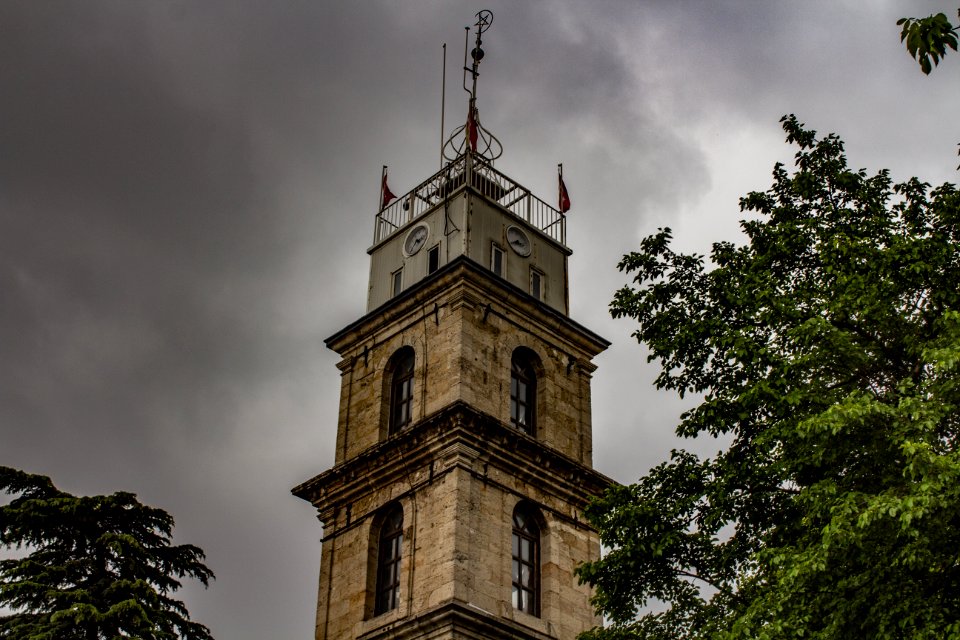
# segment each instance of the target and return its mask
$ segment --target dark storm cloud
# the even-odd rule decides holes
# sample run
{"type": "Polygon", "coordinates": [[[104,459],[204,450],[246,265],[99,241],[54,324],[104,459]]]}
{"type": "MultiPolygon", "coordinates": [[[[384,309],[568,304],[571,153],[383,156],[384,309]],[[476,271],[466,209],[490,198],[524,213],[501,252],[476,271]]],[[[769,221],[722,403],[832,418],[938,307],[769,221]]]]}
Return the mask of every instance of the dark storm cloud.
{"type": "MultiPolygon", "coordinates": [[[[150,405],[150,394],[173,380],[197,384],[217,367],[246,363],[222,360],[237,337],[224,329],[224,316],[240,309],[218,308],[218,294],[234,285],[245,286],[244,275],[270,269],[282,242],[275,219],[266,215],[264,198],[250,162],[251,149],[238,121],[184,103],[169,84],[142,16],[127,9],[109,12],[67,2],[54,11],[25,11],[4,17],[8,34],[0,43],[0,58],[16,63],[0,66],[4,130],[0,160],[4,206],[2,273],[6,303],[0,313],[4,335],[17,337],[3,342],[4,376],[20,378],[37,369],[59,374],[61,390],[86,396],[92,388],[107,388],[116,396],[140,395],[138,404],[150,405]]],[[[37,396],[18,399],[43,405],[52,380],[34,373],[37,396]]],[[[83,426],[106,431],[116,428],[101,416],[83,426]]],[[[71,420],[86,422],[82,413],[71,420]]]]}
{"type": "MultiPolygon", "coordinates": [[[[255,596],[272,578],[256,583],[233,567],[268,573],[260,561],[234,563],[232,557],[260,557],[271,529],[264,522],[295,479],[271,450],[282,442],[310,442],[295,411],[313,414],[312,398],[335,392],[336,378],[322,394],[308,387],[318,361],[324,363],[322,335],[290,315],[285,283],[300,252],[301,230],[314,211],[289,206],[279,176],[301,163],[320,135],[304,111],[322,114],[322,91],[312,90],[313,101],[299,101],[281,87],[316,86],[318,60],[325,60],[306,33],[320,16],[270,13],[265,8],[203,4],[102,2],[98,3],[5,3],[0,9],[0,281],[0,460],[51,475],[66,488],[87,493],[129,489],[176,514],[179,535],[206,548],[222,581],[192,598],[194,615],[232,637],[230,603],[249,599],[257,622],[239,624],[262,638],[277,626],[268,611],[283,609],[277,599],[255,596]],[[272,466],[266,473],[249,472],[258,462],[272,466]]],[[[305,539],[316,539],[315,522],[306,507],[305,539]]],[[[302,582],[292,602],[314,597],[302,582]]],[[[312,153],[307,160],[315,172],[327,165],[312,153]]],[[[290,574],[291,561],[270,566],[290,574]]],[[[309,615],[294,626],[309,629],[309,615]]]]}
{"type": "MultiPolygon", "coordinates": [[[[310,637],[320,530],[310,506],[287,495],[290,486],[331,465],[340,376],[321,340],[361,315],[365,310],[370,234],[381,165],[388,163],[393,191],[402,194],[438,168],[441,42],[448,45],[446,132],[464,121],[467,98],[460,87],[464,29],[480,7],[463,2],[55,1],[11,0],[0,4],[0,462],[47,474],[75,491],[132,490],[177,516],[179,538],[205,547],[219,579],[209,591],[188,590],[189,609],[224,639],[310,637]]],[[[653,375],[627,321],[611,322],[604,309],[622,279],[613,266],[641,235],[667,223],[687,232],[677,241],[704,252],[716,228],[736,234],[737,195],[767,183],[773,162],[793,153],[781,144],[776,120],[790,110],[821,130],[837,130],[879,168],[898,160],[933,180],[923,166],[955,167],[955,136],[936,131],[957,122],[952,114],[958,66],[946,64],[925,79],[901,51],[890,6],[865,13],[850,3],[491,1],[495,22],[485,37],[479,101],[482,120],[505,144],[498,167],[550,202],[555,196],[557,162],[563,162],[574,205],[568,221],[573,317],[615,342],[594,378],[595,460],[602,471],[628,482],[677,444],[671,433],[681,404],[649,389],[653,375]],[[900,94],[925,98],[922,111],[900,94]],[[943,137],[943,152],[928,150],[943,137]]]]}

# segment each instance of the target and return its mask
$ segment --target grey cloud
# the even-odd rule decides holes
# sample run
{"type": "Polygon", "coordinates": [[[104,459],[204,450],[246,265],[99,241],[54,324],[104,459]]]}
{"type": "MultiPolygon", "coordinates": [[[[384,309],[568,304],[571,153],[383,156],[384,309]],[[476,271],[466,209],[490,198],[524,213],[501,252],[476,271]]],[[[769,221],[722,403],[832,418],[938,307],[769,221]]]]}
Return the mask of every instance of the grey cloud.
{"type": "MultiPolygon", "coordinates": [[[[187,590],[191,611],[223,638],[310,637],[320,529],[309,506],[287,495],[288,487],[331,465],[339,386],[336,358],[322,341],[365,310],[368,248],[381,164],[390,164],[391,185],[398,193],[415,185],[438,167],[440,43],[448,42],[447,130],[464,118],[467,100],[459,86],[463,31],[479,7],[466,2],[137,2],[109,0],[93,3],[12,1],[0,6],[0,462],[47,474],[76,491],[132,490],[176,515],[178,538],[205,547],[220,578],[209,591],[187,590]]],[[[555,163],[563,162],[574,205],[568,224],[573,317],[615,342],[594,378],[595,459],[601,470],[627,482],[678,445],[671,432],[682,404],[648,388],[653,376],[627,322],[608,319],[606,303],[624,278],[613,269],[618,257],[654,227],[681,221],[696,234],[683,245],[709,247],[702,211],[736,230],[737,203],[709,201],[717,182],[717,141],[735,140],[737,131],[778,142],[776,118],[790,110],[819,129],[839,131],[858,164],[914,166],[927,179],[953,176],[956,135],[952,96],[960,65],[949,57],[931,78],[923,78],[897,42],[895,8],[884,6],[864,14],[841,3],[497,2],[485,5],[495,12],[480,80],[481,119],[507,147],[498,167],[551,202],[556,190],[555,163]]],[[[766,172],[791,149],[759,145],[730,149],[723,162],[738,167],[762,154],[766,172]]]]}

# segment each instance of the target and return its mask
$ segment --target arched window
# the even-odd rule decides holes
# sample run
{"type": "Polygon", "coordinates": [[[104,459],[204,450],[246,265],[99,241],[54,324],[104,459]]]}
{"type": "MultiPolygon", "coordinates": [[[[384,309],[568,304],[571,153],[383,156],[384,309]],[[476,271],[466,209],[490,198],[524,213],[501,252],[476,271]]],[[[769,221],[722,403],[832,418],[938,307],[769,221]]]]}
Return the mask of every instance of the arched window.
{"type": "Polygon", "coordinates": [[[514,351],[511,363],[511,384],[510,388],[511,412],[511,424],[521,430],[531,435],[535,435],[536,419],[536,398],[537,376],[534,364],[534,354],[528,350],[521,347],[514,351]]]}
{"type": "Polygon", "coordinates": [[[410,424],[412,416],[415,353],[411,347],[404,347],[393,356],[391,369],[392,373],[390,389],[390,433],[396,433],[410,424]]]}
{"type": "Polygon", "coordinates": [[[400,567],[402,554],[403,532],[403,510],[399,504],[394,504],[386,513],[380,526],[378,541],[377,574],[374,615],[379,615],[397,608],[399,604],[400,590],[400,567]]]}
{"type": "Polygon", "coordinates": [[[512,548],[512,601],[514,608],[534,616],[539,616],[540,590],[540,530],[534,510],[528,505],[520,502],[515,509],[513,515],[512,548]]]}

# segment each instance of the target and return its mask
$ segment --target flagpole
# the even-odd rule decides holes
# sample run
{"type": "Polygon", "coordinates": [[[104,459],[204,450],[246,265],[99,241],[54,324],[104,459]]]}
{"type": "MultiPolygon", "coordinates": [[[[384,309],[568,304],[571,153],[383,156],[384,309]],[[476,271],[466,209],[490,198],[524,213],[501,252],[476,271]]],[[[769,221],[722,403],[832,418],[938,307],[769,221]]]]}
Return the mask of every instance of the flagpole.
{"type": "Polygon", "coordinates": [[[563,214],[562,208],[562,204],[563,176],[563,163],[558,163],[558,208],[563,214]]]}
{"type": "Polygon", "coordinates": [[[379,196],[377,204],[377,208],[378,212],[382,212],[384,208],[383,202],[385,179],[387,171],[387,165],[383,165],[382,168],[380,184],[379,192],[379,196]]]}

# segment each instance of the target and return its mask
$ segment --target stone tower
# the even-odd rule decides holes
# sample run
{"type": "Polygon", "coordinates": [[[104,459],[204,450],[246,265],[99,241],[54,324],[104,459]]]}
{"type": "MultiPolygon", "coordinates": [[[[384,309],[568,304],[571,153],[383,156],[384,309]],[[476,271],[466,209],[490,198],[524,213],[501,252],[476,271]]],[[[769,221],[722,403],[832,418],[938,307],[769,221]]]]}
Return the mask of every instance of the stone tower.
{"type": "Polygon", "coordinates": [[[469,119],[447,142],[448,161],[442,170],[376,214],[367,313],[325,341],[339,355],[342,380],[335,466],[295,488],[293,493],[316,506],[323,529],[316,630],[317,640],[456,638],[570,639],[600,622],[589,603],[590,591],[573,576],[576,565],[599,556],[598,536],[579,515],[588,500],[611,482],[592,469],[590,383],[594,359],[609,343],[568,317],[567,258],[564,215],[492,166],[500,145],[478,122],[475,105],[481,34],[489,24],[489,11],[478,14],[469,119]]]}

